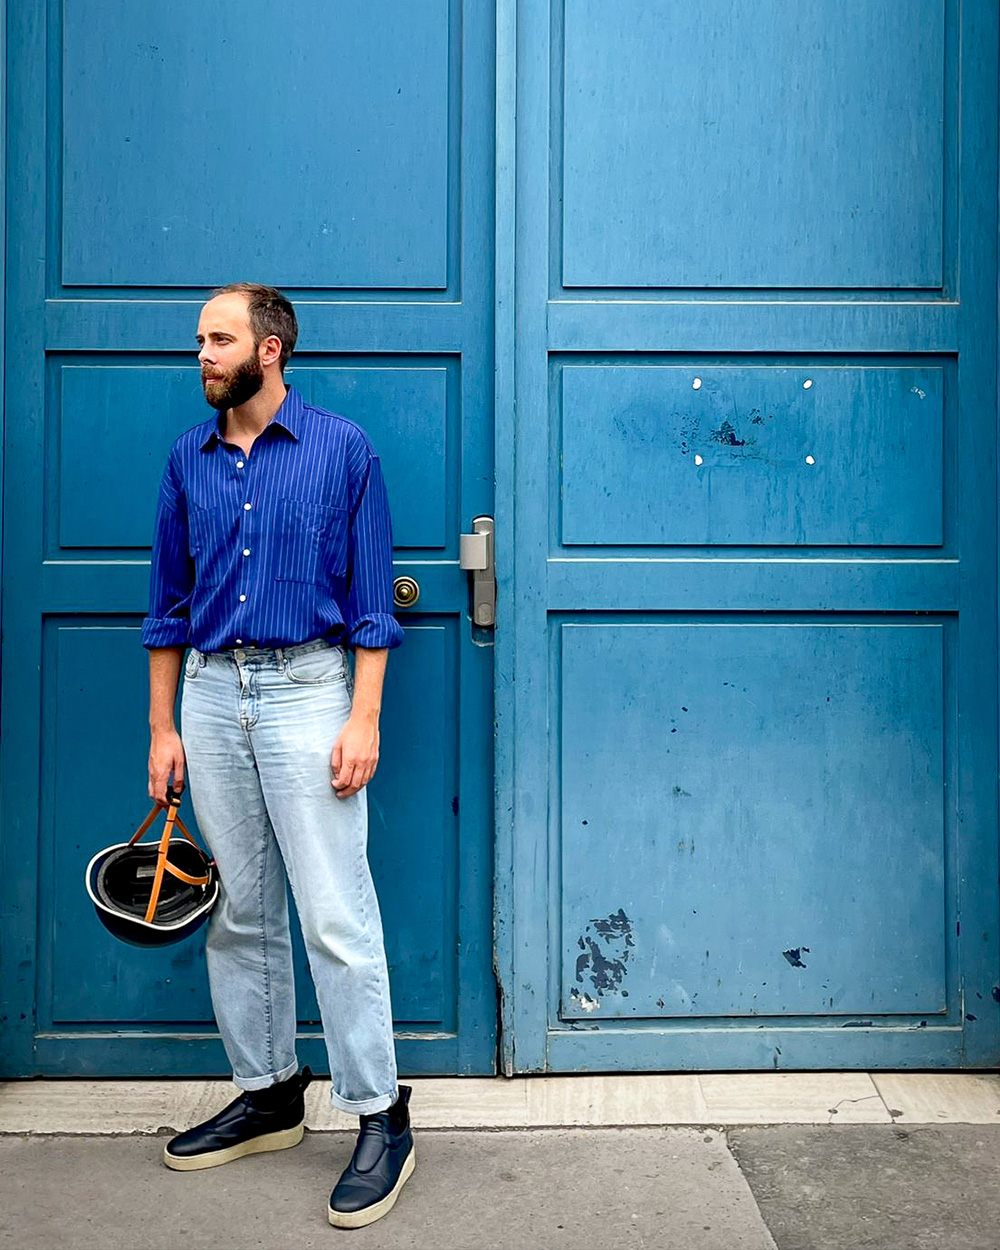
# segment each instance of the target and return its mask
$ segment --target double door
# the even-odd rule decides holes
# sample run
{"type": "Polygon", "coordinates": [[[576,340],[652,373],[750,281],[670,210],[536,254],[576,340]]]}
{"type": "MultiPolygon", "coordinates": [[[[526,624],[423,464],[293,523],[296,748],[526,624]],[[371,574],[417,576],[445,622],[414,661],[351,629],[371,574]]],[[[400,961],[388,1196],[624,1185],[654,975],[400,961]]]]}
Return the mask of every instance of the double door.
{"type": "MultiPolygon", "coordinates": [[[[89,855],[132,829],[145,804],[145,657],[139,645],[156,483],[171,439],[204,415],[192,342],[199,307],[210,287],[243,277],[277,284],[295,300],[302,332],[289,379],[310,400],[360,421],[381,453],[394,516],[397,573],[420,588],[399,611],[408,638],[389,661],[380,770],[370,790],[370,852],[385,921],[400,1067],[411,1073],[996,1065],[1000,1049],[997,853],[996,476],[997,12],[990,0],[818,0],[803,7],[765,0],[696,7],[678,0],[382,1],[364,11],[301,0],[228,26],[193,0],[102,16],[80,0],[23,0],[7,6],[7,192],[0,987],[2,1074],[203,1074],[225,1072],[198,940],[155,954],[113,944],[95,920],[81,885],[89,855]],[[496,517],[497,628],[478,626],[460,539],[478,515],[496,517]]],[[[300,946],[301,1057],[322,1067],[318,1016],[300,946]]]]}

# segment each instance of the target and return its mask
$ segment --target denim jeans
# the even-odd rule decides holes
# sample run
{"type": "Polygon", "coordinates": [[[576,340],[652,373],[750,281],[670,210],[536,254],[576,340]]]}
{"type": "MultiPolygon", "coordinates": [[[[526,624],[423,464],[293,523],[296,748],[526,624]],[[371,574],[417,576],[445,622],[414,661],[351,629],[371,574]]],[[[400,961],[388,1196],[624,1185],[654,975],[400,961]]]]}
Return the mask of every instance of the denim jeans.
{"type": "Polygon", "coordinates": [[[286,883],[290,881],[320,1009],[332,1078],[332,1106],[358,1116],[387,1109],[398,1095],[388,976],[379,908],[367,859],[367,791],[339,799],[331,784],[330,752],[352,708],[345,649],[319,640],[293,647],[205,653],[192,649],[186,658],[181,713],[188,782],[197,821],[218,867],[222,890],[207,931],[207,960],[214,1011],[238,1088],[262,1089],[296,1073],[296,1013],[286,883]]]}

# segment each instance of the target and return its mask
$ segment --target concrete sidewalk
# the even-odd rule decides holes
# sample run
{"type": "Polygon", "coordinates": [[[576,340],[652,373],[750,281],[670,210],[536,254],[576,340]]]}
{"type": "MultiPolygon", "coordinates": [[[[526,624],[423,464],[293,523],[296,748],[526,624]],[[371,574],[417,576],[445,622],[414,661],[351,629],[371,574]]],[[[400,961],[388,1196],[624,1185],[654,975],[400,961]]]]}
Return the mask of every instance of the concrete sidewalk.
{"type": "Polygon", "coordinates": [[[176,1111],[209,1113],[234,1094],[228,1083],[16,1082],[0,1085],[0,1246],[29,1250],[177,1250],[309,1249],[349,1240],[354,1247],[425,1250],[541,1250],[634,1247],[716,1250],[1000,1250],[1000,1081],[995,1075],[871,1074],[872,1083],[895,1092],[902,1108],[865,1094],[855,1103],[834,1097],[867,1073],[783,1074],[685,1077],[545,1077],[521,1081],[413,1080],[417,1168],[391,1215],[371,1227],[347,1234],[326,1224],[326,1200],[353,1148],[354,1133],[327,1128],[326,1081],[313,1087],[305,1142],[294,1150],[243,1159],[225,1167],[189,1174],[171,1173],[159,1160],[169,1130],[191,1122],[176,1111]],[[728,1115],[699,1123],[611,1126],[607,1119],[647,1113],[651,1098],[661,1111],[682,1091],[677,1081],[719,1094],[718,1081],[727,1081],[728,1115]],[[483,1125],[485,1105],[499,1121],[529,1105],[553,1119],[575,1115],[587,1125],[483,1125]]]}

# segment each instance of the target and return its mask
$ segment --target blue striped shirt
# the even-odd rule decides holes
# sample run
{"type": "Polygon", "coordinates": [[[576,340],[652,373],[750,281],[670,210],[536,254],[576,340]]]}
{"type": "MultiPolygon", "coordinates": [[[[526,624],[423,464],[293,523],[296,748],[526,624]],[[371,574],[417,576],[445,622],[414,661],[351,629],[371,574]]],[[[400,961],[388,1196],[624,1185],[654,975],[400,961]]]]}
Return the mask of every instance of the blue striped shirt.
{"type": "Polygon", "coordinates": [[[220,436],[223,413],[187,431],[173,444],[161,485],[154,533],[149,614],[143,622],[142,641],[146,648],[189,645],[208,652],[239,645],[288,646],[321,637],[352,647],[396,647],[404,635],[393,614],[391,521],[379,460],[363,431],[349,420],[306,404],[291,387],[277,413],[246,454],[220,436]]]}

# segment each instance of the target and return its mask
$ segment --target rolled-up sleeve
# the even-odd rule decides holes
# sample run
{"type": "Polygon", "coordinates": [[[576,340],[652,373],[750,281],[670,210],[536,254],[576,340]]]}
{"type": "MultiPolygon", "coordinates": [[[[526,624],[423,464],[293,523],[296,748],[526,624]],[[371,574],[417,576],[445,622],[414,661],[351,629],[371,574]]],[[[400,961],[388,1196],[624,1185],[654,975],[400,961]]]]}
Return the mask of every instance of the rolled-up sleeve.
{"type": "Polygon", "coordinates": [[[348,541],[348,599],[347,642],[348,646],[375,649],[396,647],[403,641],[404,633],[393,613],[392,582],[393,578],[391,522],[386,491],[378,457],[369,450],[352,483],[348,541]]]}
{"type": "Polygon", "coordinates": [[[161,481],[154,531],[150,581],[149,612],[142,624],[142,645],[148,649],[187,645],[189,641],[191,597],[194,589],[195,571],[189,548],[187,507],[172,454],[161,481]]]}

